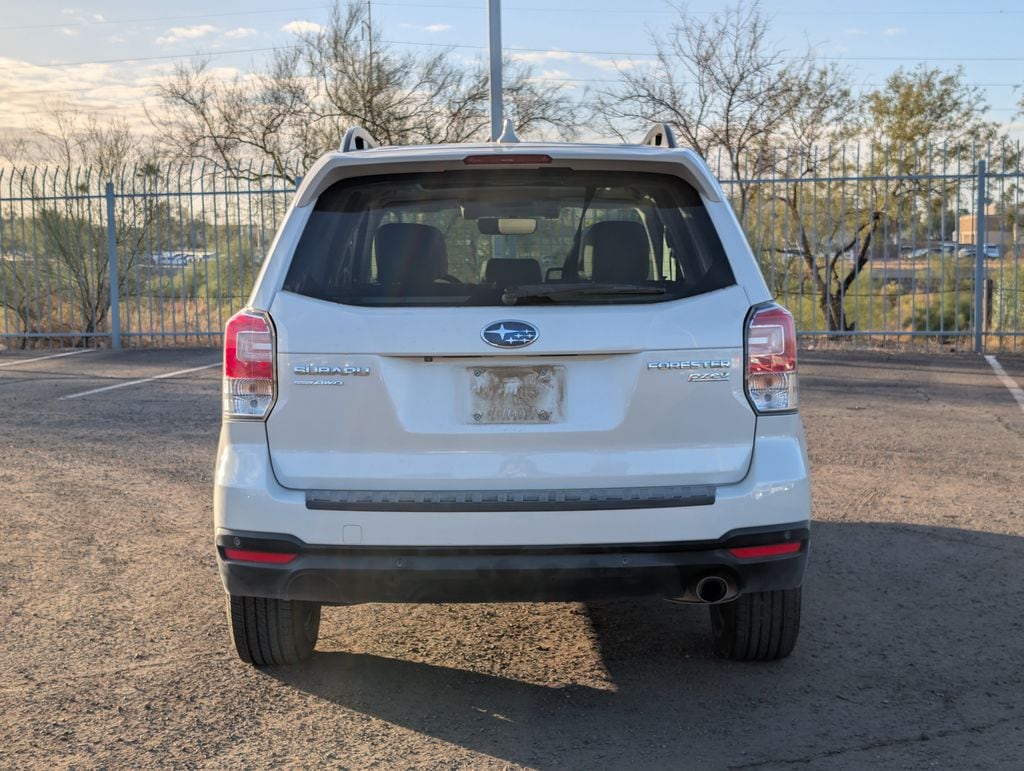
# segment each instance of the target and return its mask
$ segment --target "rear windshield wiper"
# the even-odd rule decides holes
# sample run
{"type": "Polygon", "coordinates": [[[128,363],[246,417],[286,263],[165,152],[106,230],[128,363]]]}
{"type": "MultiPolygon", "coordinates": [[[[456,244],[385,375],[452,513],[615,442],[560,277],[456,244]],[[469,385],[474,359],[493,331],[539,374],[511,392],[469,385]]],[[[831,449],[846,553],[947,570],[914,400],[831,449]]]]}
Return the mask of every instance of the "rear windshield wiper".
{"type": "Polygon", "coordinates": [[[656,295],[665,294],[667,290],[662,287],[627,284],[581,282],[565,284],[538,284],[507,288],[502,295],[502,302],[506,305],[515,305],[520,299],[544,298],[556,301],[563,298],[575,296],[656,295]]]}

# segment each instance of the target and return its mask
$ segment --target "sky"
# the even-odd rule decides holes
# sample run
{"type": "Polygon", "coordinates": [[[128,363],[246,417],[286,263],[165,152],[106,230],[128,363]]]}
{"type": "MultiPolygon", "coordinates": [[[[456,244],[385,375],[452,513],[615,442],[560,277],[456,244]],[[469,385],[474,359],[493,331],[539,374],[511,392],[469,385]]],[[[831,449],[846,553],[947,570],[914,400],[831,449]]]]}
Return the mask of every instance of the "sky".
{"type": "MultiPolygon", "coordinates": [[[[18,132],[45,123],[48,106],[61,103],[104,117],[122,116],[142,131],[149,126],[144,107],[158,117],[159,107],[151,92],[178,59],[202,56],[225,77],[259,66],[272,47],[288,45],[296,33],[316,28],[327,17],[327,4],[297,0],[292,5],[276,0],[175,0],[112,0],[71,5],[68,0],[0,0],[0,133],[18,132]]],[[[778,45],[797,56],[811,46],[821,58],[847,68],[858,88],[876,88],[898,66],[911,68],[922,62],[945,69],[963,67],[968,81],[983,88],[991,109],[988,118],[1007,124],[1014,137],[1024,137],[1024,122],[1015,116],[1024,78],[1024,7],[1019,0],[931,1],[913,0],[762,0],[762,8],[772,21],[772,33],[778,45]]],[[[561,82],[576,93],[608,85],[618,66],[633,66],[651,58],[651,36],[668,27],[675,13],[667,2],[653,0],[503,0],[502,11],[503,43],[507,53],[532,65],[536,75],[561,82]]],[[[386,39],[397,46],[430,51],[439,46],[454,46],[454,54],[472,59],[487,56],[487,0],[373,0],[372,17],[386,39]]],[[[721,7],[722,3],[692,0],[689,11],[706,14],[721,7]]]]}

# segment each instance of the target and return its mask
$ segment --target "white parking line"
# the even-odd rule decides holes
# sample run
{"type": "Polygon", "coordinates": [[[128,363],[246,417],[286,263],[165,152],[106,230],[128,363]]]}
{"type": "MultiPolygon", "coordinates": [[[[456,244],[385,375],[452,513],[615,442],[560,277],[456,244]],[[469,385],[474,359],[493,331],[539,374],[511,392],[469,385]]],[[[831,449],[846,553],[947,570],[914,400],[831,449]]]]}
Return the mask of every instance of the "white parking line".
{"type": "Polygon", "coordinates": [[[15,366],[45,360],[92,352],[94,349],[76,349],[71,351],[39,357],[27,359],[21,359],[4,363],[0,363],[0,367],[4,367],[15,366]]]}
{"type": "Polygon", "coordinates": [[[1010,392],[1023,411],[1024,409],[1024,390],[1021,389],[1014,379],[1009,376],[994,355],[986,355],[985,357],[997,376],[1003,384],[1010,392]]]}
{"type": "Polygon", "coordinates": [[[68,400],[126,387],[167,378],[220,366],[221,362],[218,361],[207,365],[175,371],[154,376],[108,386],[98,388],[60,397],[59,400],[68,400]]]}

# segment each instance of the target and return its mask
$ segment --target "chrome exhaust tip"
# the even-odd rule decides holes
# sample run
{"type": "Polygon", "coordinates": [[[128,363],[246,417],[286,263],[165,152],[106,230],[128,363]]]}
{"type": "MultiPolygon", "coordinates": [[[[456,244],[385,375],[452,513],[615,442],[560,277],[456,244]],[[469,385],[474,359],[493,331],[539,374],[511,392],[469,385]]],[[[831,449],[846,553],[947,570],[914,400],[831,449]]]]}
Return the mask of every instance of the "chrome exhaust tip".
{"type": "Polygon", "coordinates": [[[700,602],[708,604],[713,604],[722,602],[730,598],[730,595],[735,594],[735,590],[726,579],[721,576],[715,575],[710,575],[702,578],[697,582],[694,591],[695,595],[700,602]]]}

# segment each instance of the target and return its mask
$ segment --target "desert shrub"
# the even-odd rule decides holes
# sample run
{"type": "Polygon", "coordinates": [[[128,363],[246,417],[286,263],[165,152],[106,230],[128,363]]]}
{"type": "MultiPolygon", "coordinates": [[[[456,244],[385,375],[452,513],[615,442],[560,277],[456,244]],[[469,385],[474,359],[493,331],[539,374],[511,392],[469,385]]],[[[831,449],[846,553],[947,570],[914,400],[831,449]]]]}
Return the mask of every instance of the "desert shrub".
{"type": "Polygon", "coordinates": [[[935,331],[960,332],[970,331],[973,327],[972,301],[968,298],[961,298],[956,300],[950,299],[945,302],[935,300],[926,305],[919,306],[905,323],[914,331],[927,332],[935,331]]]}

